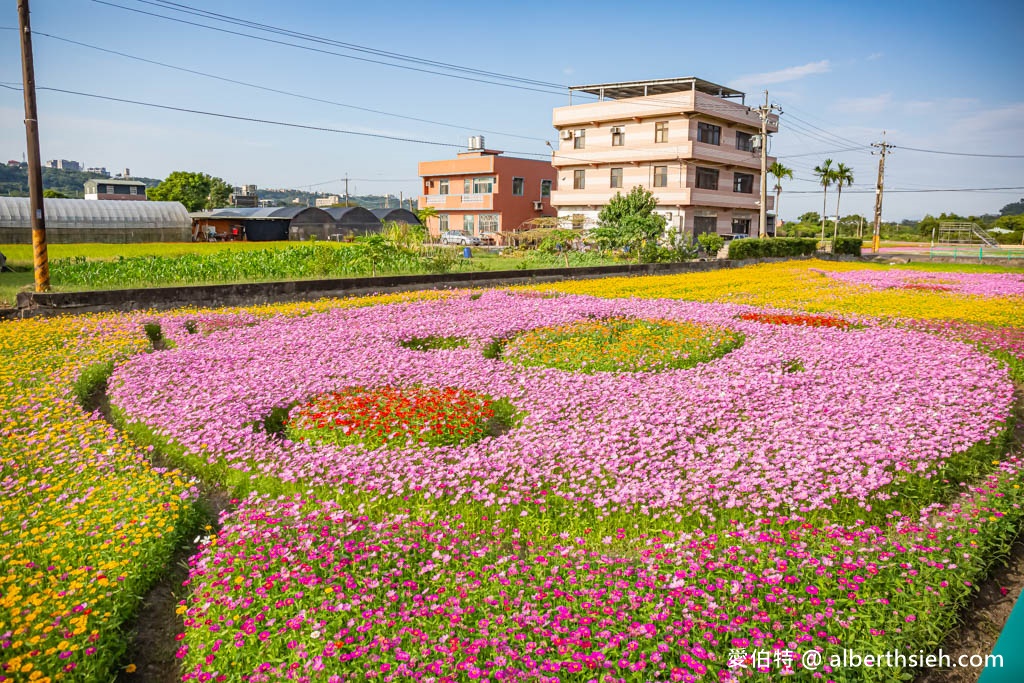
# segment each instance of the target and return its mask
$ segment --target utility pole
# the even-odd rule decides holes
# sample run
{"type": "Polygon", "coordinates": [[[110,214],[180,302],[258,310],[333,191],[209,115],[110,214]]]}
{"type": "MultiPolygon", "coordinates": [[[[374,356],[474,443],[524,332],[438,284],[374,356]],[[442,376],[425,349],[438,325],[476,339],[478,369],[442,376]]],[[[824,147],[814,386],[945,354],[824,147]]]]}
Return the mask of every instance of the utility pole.
{"type": "Polygon", "coordinates": [[[767,159],[768,137],[767,125],[769,115],[774,111],[782,112],[781,107],[775,104],[769,104],[768,91],[764,91],[765,98],[764,105],[755,109],[760,117],[761,123],[759,140],[760,144],[760,201],[759,224],[759,237],[764,238],[768,236],[767,229],[767,159]]]}
{"type": "Polygon", "coordinates": [[[50,279],[46,235],[38,125],[30,20],[29,0],[18,0],[18,8],[23,74],[23,86],[28,159],[28,179],[30,200],[35,289],[38,293],[50,290],[50,279]]]}
{"type": "Polygon", "coordinates": [[[346,207],[349,206],[349,180],[346,172],[345,180],[344,178],[345,186],[345,203],[346,207]]]}
{"type": "Polygon", "coordinates": [[[399,208],[404,208],[404,191],[400,191],[400,201],[399,208]]]}
{"type": "Polygon", "coordinates": [[[885,131],[883,131],[883,140],[879,143],[871,143],[872,147],[878,148],[879,162],[876,191],[873,242],[872,247],[873,253],[878,253],[880,245],[880,233],[883,197],[884,185],[884,168],[886,155],[893,146],[885,141],[885,131]]]}

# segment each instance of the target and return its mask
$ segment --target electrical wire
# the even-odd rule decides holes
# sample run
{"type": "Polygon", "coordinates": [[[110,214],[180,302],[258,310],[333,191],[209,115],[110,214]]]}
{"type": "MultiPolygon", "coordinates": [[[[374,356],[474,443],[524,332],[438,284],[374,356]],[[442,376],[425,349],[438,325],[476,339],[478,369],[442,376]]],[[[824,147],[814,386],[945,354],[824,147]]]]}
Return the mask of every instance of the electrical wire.
{"type": "Polygon", "coordinates": [[[916,148],[899,145],[891,145],[893,148],[917,152],[937,154],[957,156],[991,158],[1024,158],[1024,154],[998,154],[976,153],[955,152],[951,151],[933,150],[916,148]]]}
{"type": "Polygon", "coordinates": [[[33,31],[33,35],[43,36],[55,40],[118,56],[129,59],[207,78],[310,101],[424,123],[480,133],[485,133],[543,142],[547,139],[437,121],[354,105],[280,89],[218,75],[154,60],[44,32],[33,31]]]}
{"type": "Polygon", "coordinates": [[[446,73],[439,71],[367,58],[280,40],[200,23],[125,6],[103,0],[91,0],[91,2],[149,16],[229,34],[281,45],[289,46],[308,51],[359,61],[451,78],[513,88],[521,90],[537,92],[552,95],[564,95],[564,86],[563,92],[548,90],[511,83],[503,83],[485,79],[446,73]]]}

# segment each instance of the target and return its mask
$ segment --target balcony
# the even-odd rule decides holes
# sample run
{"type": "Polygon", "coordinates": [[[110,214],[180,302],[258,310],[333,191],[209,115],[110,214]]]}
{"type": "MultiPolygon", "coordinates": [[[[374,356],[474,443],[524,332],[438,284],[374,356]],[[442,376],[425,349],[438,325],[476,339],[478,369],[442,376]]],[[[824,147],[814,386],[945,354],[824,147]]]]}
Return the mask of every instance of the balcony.
{"type": "MultiPolygon", "coordinates": [[[[577,167],[585,165],[640,165],[658,162],[675,162],[680,160],[691,163],[706,162],[722,166],[734,166],[756,170],[760,169],[760,157],[756,154],[727,145],[713,145],[689,140],[678,144],[665,144],[651,143],[623,147],[601,146],[594,146],[584,149],[573,149],[570,142],[553,155],[551,164],[557,168],[566,167],[577,167]]],[[[774,161],[774,157],[769,157],[769,165],[774,161]]]]}

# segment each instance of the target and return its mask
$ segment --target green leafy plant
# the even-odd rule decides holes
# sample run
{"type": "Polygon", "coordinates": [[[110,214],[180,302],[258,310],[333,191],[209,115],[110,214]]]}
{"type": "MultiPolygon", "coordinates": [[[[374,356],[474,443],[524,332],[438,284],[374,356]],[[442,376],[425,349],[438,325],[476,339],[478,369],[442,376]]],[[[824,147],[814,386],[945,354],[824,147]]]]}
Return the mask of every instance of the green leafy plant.
{"type": "Polygon", "coordinates": [[[73,389],[78,404],[87,412],[92,412],[100,407],[107,388],[107,384],[115,366],[112,361],[92,364],[85,368],[75,382],[73,389]]]}
{"type": "Polygon", "coordinates": [[[863,240],[859,238],[845,237],[839,237],[833,240],[832,253],[837,254],[857,256],[861,256],[862,250],[863,240]]]}
{"type": "Polygon", "coordinates": [[[724,245],[725,241],[723,237],[716,233],[701,233],[697,238],[698,243],[702,246],[709,256],[713,257],[717,255],[724,245]]]}
{"type": "Polygon", "coordinates": [[[405,348],[418,351],[441,350],[448,350],[460,348],[466,348],[470,345],[470,341],[463,337],[457,337],[433,335],[424,337],[413,337],[400,341],[399,345],[405,348]]]}
{"type": "Polygon", "coordinates": [[[812,255],[816,250],[818,240],[798,238],[783,238],[761,239],[744,238],[729,242],[728,257],[732,259],[740,259],[795,256],[805,256],[812,255]]]}

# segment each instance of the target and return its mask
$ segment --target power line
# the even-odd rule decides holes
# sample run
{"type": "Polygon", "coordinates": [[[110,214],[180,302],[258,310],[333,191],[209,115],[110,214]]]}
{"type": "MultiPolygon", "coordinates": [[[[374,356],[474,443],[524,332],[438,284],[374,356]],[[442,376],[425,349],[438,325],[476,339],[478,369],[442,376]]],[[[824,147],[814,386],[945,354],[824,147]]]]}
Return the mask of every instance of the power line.
{"type": "MultiPolygon", "coordinates": [[[[293,128],[382,139],[451,148],[463,149],[463,145],[459,144],[411,138],[380,133],[372,133],[304,124],[200,110],[142,101],[58,88],[37,86],[37,90],[41,90],[147,107],[213,117],[293,128]]],[[[548,156],[548,153],[537,153],[518,151],[512,151],[508,153],[523,156],[548,156]]],[[[6,83],[0,82],[0,86],[6,89],[20,92],[22,88],[6,83]]]]}
{"type": "Polygon", "coordinates": [[[927,153],[947,155],[973,157],[996,158],[1024,158],[1024,154],[1011,155],[1003,154],[970,153],[934,150],[907,147],[900,145],[892,145],[892,147],[905,150],[927,153]]]}
{"type": "MultiPolygon", "coordinates": [[[[998,187],[976,188],[944,188],[922,189],[892,189],[886,188],[886,193],[924,193],[947,192],[996,192],[1017,191],[1024,190],[1024,186],[1017,187],[998,187]]],[[[847,190],[842,194],[874,194],[876,190],[847,190]]],[[[816,194],[821,191],[803,190],[790,190],[788,194],[816,194]]]]}
{"type": "Polygon", "coordinates": [[[240,36],[271,43],[293,47],[304,50],[359,61],[387,66],[463,80],[501,86],[551,95],[562,95],[560,91],[548,90],[511,83],[503,83],[485,79],[447,73],[439,71],[367,58],[285,41],[200,23],[116,4],[105,0],[91,0],[92,2],[136,13],[203,28],[223,33],[240,36]]]}
{"type": "Polygon", "coordinates": [[[850,148],[828,150],[786,155],[779,155],[775,158],[782,159],[790,159],[794,158],[819,155],[834,154],[845,152],[857,151],[861,149],[859,148],[850,147],[850,148]]]}
{"type": "Polygon", "coordinates": [[[393,59],[511,81],[527,84],[561,89],[565,87],[561,84],[490,71],[398,53],[324,37],[313,34],[285,29],[272,25],[214,12],[182,3],[172,2],[168,0],[134,0],[139,3],[190,15],[278,34],[309,41],[331,45],[355,51],[393,59]]]}
{"type": "Polygon", "coordinates": [[[235,79],[154,60],[86,43],[56,35],[36,31],[32,34],[40,36],[137,61],[212,79],[306,100],[377,114],[468,131],[493,134],[543,142],[547,139],[437,121],[339,102],[235,79]]]}

